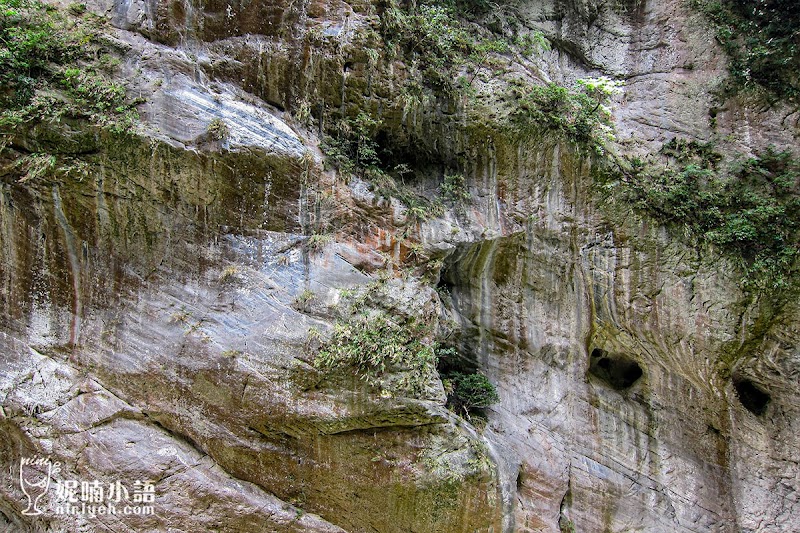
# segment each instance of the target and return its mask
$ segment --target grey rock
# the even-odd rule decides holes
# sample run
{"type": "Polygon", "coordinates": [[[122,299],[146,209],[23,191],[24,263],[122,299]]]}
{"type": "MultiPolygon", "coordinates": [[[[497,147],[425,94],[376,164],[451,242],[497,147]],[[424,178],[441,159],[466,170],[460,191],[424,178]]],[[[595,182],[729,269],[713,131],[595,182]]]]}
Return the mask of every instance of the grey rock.
{"type": "MultiPolygon", "coordinates": [[[[371,5],[337,3],[225,3],[91,2],[115,24],[123,62],[120,75],[132,92],[147,96],[139,131],[122,141],[76,123],[19,131],[12,147],[84,157],[89,168],[83,179],[0,187],[0,462],[8,476],[0,487],[0,530],[59,531],[570,531],[799,531],[798,304],[771,309],[772,302],[748,300],[736,284],[736,266],[711,253],[702,254],[665,229],[632,213],[601,212],[591,181],[592,157],[556,139],[536,139],[510,147],[493,138],[471,138],[458,125],[460,109],[391,109],[389,97],[408,67],[396,61],[384,70],[397,78],[367,81],[365,66],[343,54],[375,20],[371,5]],[[287,110],[319,103],[327,107],[383,113],[398,140],[418,139],[421,150],[471,162],[464,173],[472,200],[416,225],[400,201],[383,198],[361,179],[344,180],[321,167],[320,139],[287,110]],[[357,305],[401,319],[420,318],[497,386],[501,398],[481,430],[447,410],[441,377],[430,367],[416,397],[389,387],[408,376],[401,368],[386,372],[378,388],[363,381],[352,368],[323,373],[315,364],[315,352],[357,305]],[[59,479],[153,480],[157,491],[153,516],[24,516],[27,499],[17,482],[21,457],[36,455],[60,462],[59,479]],[[402,255],[412,240],[437,267],[428,272],[402,255]],[[769,403],[748,405],[746,386],[769,394],[769,403]],[[309,247],[309,234],[328,235],[320,249],[309,247]]],[[[523,2],[518,9],[527,29],[541,29],[555,44],[552,51],[508,67],[523,80],[562,82],[608,74],[626,82],[614,109],[620,152],[647,153],[675,136],[718,141],[726,151],[746,154],[772,144],[793,145],[792,109],[757,109],[732,98],[709,124],[710,92],[725,73],[725,60],[704,24],[683,2],[523,2]]],[[[476,77],[477,93],[501,89],[507,80],[476,77]]],[[[420,190],[437,190],[433,177],[420,190]]]]}

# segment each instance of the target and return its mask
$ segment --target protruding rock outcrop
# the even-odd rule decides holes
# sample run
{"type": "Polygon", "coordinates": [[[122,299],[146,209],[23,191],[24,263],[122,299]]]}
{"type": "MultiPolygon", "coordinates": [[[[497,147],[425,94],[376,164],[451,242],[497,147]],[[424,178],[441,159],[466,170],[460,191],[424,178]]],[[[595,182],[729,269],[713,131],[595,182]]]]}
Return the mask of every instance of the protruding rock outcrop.
{"type": "MultiPolygon", "coordinates": [[[[697,244],[623,200],[620,185],[597,177],[627,156],[652,154],[671,138],[715,139],[726,154],[792,144],[784,108],[761,109],[736,96],[708,115],[725,60],[699,15],[681,2],[523,2],[513,8],[517,29],[508,31],[500,9],[494,22],[502,39],[544,38],[550,45],[527,56],[488,39],[469,67],[440,58],[440,71],[407,60],[417,49],[386,34],[383,3],[192,2],[96,2],[89,8],[111,17],[120,61],[118,75],[132,93],[146,97],[136,129],[120,134],[71,116],[57,123],[28,124],[4,135],[0,197],[0,460],[9,477],[0,489],[0,526],[21,530],[264,531],[436,532],[475,531],[792,531],[800,527],[798,427],[800,310],[788,289],[774,299],[746,292],[739,263],[697,244]],[[151,481],[156,487],[153,516],[55,514],[64,480],[151,481]],[[553,105],[593,116],[599,129],[615,120],[616,137],[605,145],[581,146],[562,130],[513,131],[513,114],[529,84],[550,88],[553,105]],[[441,345],[453,351],[460,367],[483,372],[501,400],[470,419],[447,410],[445,386],[430,355],[441,345]],[[17,481],[22,456],[60,462],[39,516],[26,516],[27,497],[17,481]],[[595,101],[550,84],[613,75],[625,88],[595,101]],[[35,179],[24,177],[14,159],[42,153],[57,161],[35,179]],[[376,342],[390,354],[416,347],[420,360],[369,361],[362,351],[376,342]],[[364,325],[377,316],[411,330],[407,335],[383,339],[364,325]],[[346,356],[321,364],[318,357],[333,341],[346,356]]],[[[491,32],[472,21],[474,32],[491,32]]]]}

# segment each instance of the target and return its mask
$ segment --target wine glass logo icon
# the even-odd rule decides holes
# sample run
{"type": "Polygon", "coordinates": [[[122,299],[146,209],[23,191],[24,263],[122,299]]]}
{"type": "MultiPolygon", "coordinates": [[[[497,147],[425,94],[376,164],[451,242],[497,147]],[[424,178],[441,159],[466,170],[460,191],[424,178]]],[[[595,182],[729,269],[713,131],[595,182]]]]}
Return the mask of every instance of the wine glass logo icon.
{"type": "Polygon", "coordinates": [[[21,489],[28,499],[28,507],[22,511],[22,515],[34,516],[43,514],[38,507],[39,501],[49,488],[52,477],[60,471],[59,463],[54,463],[50,458],[34,457],[22,457],[20,461],[20,469],[19,473],[21,489]]]}

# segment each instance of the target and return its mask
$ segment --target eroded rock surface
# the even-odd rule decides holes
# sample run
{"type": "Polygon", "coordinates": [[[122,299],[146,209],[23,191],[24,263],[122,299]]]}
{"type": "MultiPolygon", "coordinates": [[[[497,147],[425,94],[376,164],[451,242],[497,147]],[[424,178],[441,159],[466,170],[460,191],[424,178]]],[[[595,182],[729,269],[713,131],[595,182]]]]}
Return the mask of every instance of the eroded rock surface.
{"type": "MultiPolygon", "coordinates": [[[[122,56],[121,75],[131,90],[146,95],[140,126],[134,135],[113,135],[79,122],[19,130],[10,141],[11,149],[81,157],[81,171],[22,185],[6,175],[0,190],[2,465],[6,473],[0,494],[0,524],[8,530],[459,532],[463,531],[800,531],[798,304],[749,299],[740,289],[735,266],[686,244],[680,237],[635,212],[605,207],[591,177],[598,157],[554,137],[516,140],[463,126],[468,105],[443,99],[404,107],[394,104],[393,93],[413,75],[411,66],[365,50],[376,46],[377,6],[367,3],[240,3],[131,1],[89,5],[112,19],[122,56]],[[405,379],[409,369],[391,369],[385,387],[372,387],[351,370],[321,371],[314,359],[319,346],[355,305],[430,324],[428,336],[446,340],[497,385],[501,399],[480,429],[445,408],[445,390],[435,368],[428,368],[416,395],[390,386],[405,379]],[[332,116],[351,116],[362,109],[383,118],[385,142],[434,166],[462,160],[470,200],[417,223],[409,206],[383,198],[359,177],[345,179],[324,168],[319,136],[332,116]],[[27,500],[17,481],[20,458],[39,455],[61,462],[58,480],[152,480],[156,487],[153,516],[25,516],[27,500]],[[413,253],[431,259],[429,270],[409,268],[413,253]],[[311,236],[324,228],[327,238],[312,246],[311,236]],[[225,125],[225,135],[213,135],[213,123],[225,125]]],[[[563,82],[604,73],[627,82],[614,110],[620,143],[634,153],[649,150],[676,136],[698,139],[723,136],[728,149],[751,152],[772,143],[787,146],[796,132],[784,126],[791,109],[758,109],[734,98],[709,121],[710,89],[724,74],[724,55],[710,43],[708,28],[681,2],[523,2],[520,19],[552,40],[553,49],[508,68],[519,75],[563,82]]],[[[505,79],[476,78],[476,92],[502,86],[505,79]]],[[[422,191],[437,189],[432,173],[417,184],[422,191]]],[[[56,504],[52,489],[42,507],[56,504]]]]}

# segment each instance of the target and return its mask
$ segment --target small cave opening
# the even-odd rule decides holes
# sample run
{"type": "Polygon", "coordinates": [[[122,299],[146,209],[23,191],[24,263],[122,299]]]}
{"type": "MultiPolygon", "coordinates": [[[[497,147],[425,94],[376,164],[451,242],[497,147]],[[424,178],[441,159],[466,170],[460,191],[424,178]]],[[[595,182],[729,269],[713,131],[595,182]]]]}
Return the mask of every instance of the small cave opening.
{"type": "Polygon", "coordinates": [[[760,416],[764,414],[771,400],[771,396],[764,390],[749,379],[740,377],[733,378],[733,384],[740,402],[747,410],[756,415],[760,416]]]}
{"type": "Polygon", "coordinates": [[[454,297],[465,288],[457,276],[458,269],[457,264],[452,261],[452,256],[447,256],[443,258],[444,264],[439,273],[436,283],[436,289],[441,299],[443,305],[454,312],[455,301],[454,297]]]}
{"type": "Polygon", "coordinates": [[[624,390],[629,388],[642,377],[643,372],[639,364],[633,359],[627,356],[620,354],[610,354],[605,350],[596,348],[591,351],[589,373],[606,383],[616,390],[624,390]]]}
{"type": "Polygon", "coordinates": [[[466,374],[473,374],[479,371],[479,366],[475,360],[475,355],[468,352],[468,348],[455,341],[453,344],[444,344],[438,347],[436,352],[437,356],[437,370],[440,374],[444,378],[455,373],[466,374]]]}
{"type": "Polygon", "coordinates": [[[418,138],[404,130],[400,131],[388,128],[378,128],[372,137],[375,153],[379,167],[389,174],[401,188],[409,187],[413,193],[431,200],[438,195],[445,176],[463,174],[463,162],[446,151],[444,152],[437,148],[437,144],[427,139],[418,138]]]}
{"type": "Polygon", "coordinates": [[[454,283],[448,279],[446,267],[441,270],[439,279],[436,285],[436,290],[444,291],[448,294],[452,294],[454,287],[454,283]]]}

